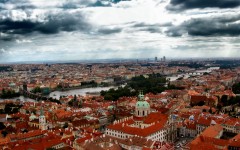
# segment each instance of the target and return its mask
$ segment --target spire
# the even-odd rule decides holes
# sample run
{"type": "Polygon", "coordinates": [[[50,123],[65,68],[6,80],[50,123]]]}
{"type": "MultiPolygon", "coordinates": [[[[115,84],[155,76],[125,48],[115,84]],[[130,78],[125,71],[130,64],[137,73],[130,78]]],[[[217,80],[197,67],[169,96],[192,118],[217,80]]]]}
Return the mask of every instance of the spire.
{"type": "Polygon", "coordinates": [[[138,101],[144,101],[144,96],[143,91],[140,91],[138,97],[138,101]]]}

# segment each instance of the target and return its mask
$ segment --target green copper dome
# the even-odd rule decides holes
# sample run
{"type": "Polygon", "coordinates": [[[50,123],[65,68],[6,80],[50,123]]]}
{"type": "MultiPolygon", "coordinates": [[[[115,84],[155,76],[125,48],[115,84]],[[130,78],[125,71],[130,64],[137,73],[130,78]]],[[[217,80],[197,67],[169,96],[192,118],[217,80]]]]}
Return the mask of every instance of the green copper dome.
{"type": "Polygon", "coordinates": [[[146,101],[138,101],[136,104],[136,108],[149,108],[150,106],[148,102],[146,101]]]}

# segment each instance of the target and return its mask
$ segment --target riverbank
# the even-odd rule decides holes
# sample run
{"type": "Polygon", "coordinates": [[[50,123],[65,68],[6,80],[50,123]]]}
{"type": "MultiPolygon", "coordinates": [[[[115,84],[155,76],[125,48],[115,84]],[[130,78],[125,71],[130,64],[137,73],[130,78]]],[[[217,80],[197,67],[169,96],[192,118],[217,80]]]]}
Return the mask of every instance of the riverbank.
{"type": "Polygon", "coordinates": [[[102,88],[109,87],[113,87],[117,86],[114,84],[110,84],[112,85],[103,86],[105,85],[99,86],[100,85],[96,86],[79,86],[64,88],[56,88],[51,91],[53,92],[57,91],[61,92],[73,90],[85,89],[90,88],[102,88]]]}
{"type": "Polygon", "coordinates": [[[60,96],[77,95],[82,95],[84,96],[88,94],[86,93],[92,93],[101,92],[102,90],[105,91],[109,90],[111,88],[117,88],[114,86],[110,86],[108,87],[96,87],[88,88],[76,89],[64,91],[56,91],[52,92],[47,96],[58,99],[60,98],[60,96]]]}
{"type": "Polygon", "coordinates": [[[16,101],[17,100],[24,101],[28,102],[26,101],[31,102],[37,101],[35,100],[27,97],[21,96],[18,97],[11,98],[5,99],[1,99],[0,97],[0,101],[9,100],[11,100],[16,101]]]}
{"type": "MultiPolygon", "coordinates": [[[[67,89],[63,91],[59,90],[61,91],[54,91],[47,95],[44,96],[51,98],[50,97],[54,99],[59,99],[60,97],[60,96],[77,95],[82,95],[84,96],[88,94],[86,93],[98,93],[99,91],[99,94],[102,90],[105,91],[109,90],[111,88],[118,88],[115,86],[110,86],[106,87],[94,87],[84,88],[68,89],[67,91],[67,89]]],[[[7,99],[0,99],[1,100],[15,100],[19,99],[21,101],[35,101],[35,99],[28,98],[23,96],[18,96],[20,97],[16,97],[7,99]]]]}

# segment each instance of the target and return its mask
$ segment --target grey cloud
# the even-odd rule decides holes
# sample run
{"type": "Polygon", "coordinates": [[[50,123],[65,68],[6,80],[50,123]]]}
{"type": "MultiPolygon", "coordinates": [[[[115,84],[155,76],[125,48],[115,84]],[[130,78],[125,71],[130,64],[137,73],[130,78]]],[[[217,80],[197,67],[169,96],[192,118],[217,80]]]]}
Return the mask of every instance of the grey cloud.
{"type": "Polygon", "coordinates": [[[101,7],[110,6],[110,2],[104,3],[100,0],[93,1],[87,0],[79,0],[75,1],[67,1],[63,3],[60,7],[64,9],[75,9],[85,7],[101,7]]]}
{"type": "Polygon", "coordinates": [[[20,9],[24,10],[29,9],[33,9],[37,8],[33,5],[27,0],[0,0],[0,11],[1,9],[3,10],[7,10],[8,8],[8,6],[6,5],[10,4],[12,8],[11,8],[12,10],[16,9],[20,9]]]}
{"type": "Polygon", "coordinates": [[[147,24],[142,22],[140,23],[136,23],[131,27],[163,27],[172,26],[172,23],[170,22],[165,23],[161,24],[147,24]]]}
{"type": "Polygon", "coordinates": [[[152,33],[161,33],[162,26],[163,27],[168,27],[172,26],[172,23],[170,22],[165,23],[161,24],[147,24],[142,22],[140,23],[136,23],[133,25],[131,26],[134,28],[135,28],[140,31],[146,31],[152,33]]]}
{"type": "MultiPolygon", "coordinates": [[[[111,4],[116,4],[121,2],[124,1],[132,1],[130,0],[62,0],[57,3],[56,4],[55,6],[43,5],[37,6],[30,2],[32,1],[29,0],[0,0],[0,10],[9,10],[9,3],[11,6],[11,10],[16,9],[28,10],[38,8],[44,9],[44,8],[48,9],[51,8],[70,9],[75,9],[87,7],[110,7],[113,5],[111,4]]],[[[47,4],[47,2],[49,1],[45,0],[47,4]]],[[[44,3],[44,0],[43,1],[44,3]]]]}
{"type": "Polygon", "coordinates": [[[238,0],[171,0],[169,6],[168,4],[167,9],[175,11],[181,11],[190,9],[201,8],[199,9],[208,8],[219,8],[223,9],[226,8],[235,8],[240,6],[240,1],[238,0]]]}
{"type": "Polygon", "coordinates": [[[88,22],[87,16],[79,12],[75,13],[70,13],[63,11],[64,12],[48,14],[49,15],[45,17],[45,22],[34,21],[30,19],[26,19],[15,21],[17,20],[13,20],[10,18],[4,19],[0,19],[0,31],[6,36],[2,36],[1,35],[0,40],[4,41],[8,41],[16,39],[24,35],[25,36],[31,36],[31,35],[36,33],[47,34],[56,34],[63,31],[68,32],[72,32],[76,31],[88,34],[92,33],[95,34],[107,35],[109,34],[120,33],[122,30],[122,28],[116,27],[112,28],[108,27],[102,27],[94,26],[88,22]]]}
{"type": "Polygon", "coordinates": [[[110,7],[113,5],[111,4],[116,4],[121,2],[124,1],[132,1],[130,0],[98,0],[94,1],[84,0],[79,0],[77,1],[68,1],[62,4],[64,5],[60,6],[65,9],[74,9],[82,7],[110,7]]]}
{"type": "Polygon", "coordinates": [[[68,32],[77,30],[79,31],[86,32],[90,30],[91,29],[91,25],[87,22],[87,20],[83,14],[79,13],[74,14],[64,13],[59,13],[61,14],[51,15],[47,16],[48,20],[46,23],[40,23],[35,29],[40,32],[46,34],[52,34],[57,33],[61,31],[68,31],[68,32]]]}
{"type": "Polygon", "coordinates": [[[146,31],[152,33],[161,33],[161,30],[159,28],[153,27],[148,27],[144,29],[141,29],[141,31],[146,31]]]}
{"type": "Polygon", "coordinates": [[[10,37],[15,38],[15,35],[26,35],[30,34],[34,32],[38,32],[44,34],[54,34],[58,33],[62,31],[68,31],[66,32],[76,31],[87,32],[91,29],[91,25],[87,22],[87,20],[84,15],[80,13],[72,14],[65,12],[67,13],[61,12],[63,13],[54,14],[50,14],[46,16],[46,20],[45,22],[41,22],[35,21],[29,19],[21,20],[15,21],[17,20],[12,20],[11,18],[3,19],[0,20],[0,31],[5,34],[10,35],[6,38],[1,37],[1,40],[9,40],[12,38],[10,37]]]}
{"type": "Polygon", "coordinates": [[[180,37],[181,36],[186,32],[184,27],[180,26],[174,26],[172,27],[171,27],[166,31],[165,32],[168,36],[173,37],[180,37]]]}
{"type": "Polygon", "coordinates": [[[98,30],[97,33],[102,34],[106,34],[104,35],[110,34],[119,33],[123,30],[120,28],[102,28],[98,30]]]}
{"type": "Polygon", "coordinates": [[[5,34],[0,32],[0,43],[1,41],[6,42],[11,41],[20,37],[19,35],[13,34],[5,34]],[[4,34],[4,35],[3,36],[3,34],[4,34]]]}
{"type": "Polygon", "coordinates": [[[183,34],[187,34],[193,36],[236,36],[240,35],[240,25],[239,21],[240,19],[240,15],[235,15],[233,16],[229,16],[213,17],[203,18],[191,19],[185,22],[178,26],[170,27],[166,32],[167,35],[170,36],[182,36],[183,34]]]}

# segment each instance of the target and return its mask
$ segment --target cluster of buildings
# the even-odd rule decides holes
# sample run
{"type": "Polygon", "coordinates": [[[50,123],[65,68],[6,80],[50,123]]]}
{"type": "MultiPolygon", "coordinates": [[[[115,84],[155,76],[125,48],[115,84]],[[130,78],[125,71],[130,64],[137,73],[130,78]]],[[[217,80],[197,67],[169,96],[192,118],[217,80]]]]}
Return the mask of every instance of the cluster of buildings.
{"type": "MultiPolygon", "coordinates": [[[[161,150],[181,149],[200,150],[208,149],[219,150],[233,150],[240,149],[240,107],[239,103],[229,102],[229,105],[225,105],[224,99],[228,102],[237,97],[237,94],[233,92],[231,88],[233,84],[240,82],[240,68],[230,70],[228,69],[212,69],[209,73],[187,75],[174,80],[169,81],[169,85],[177,87],[177,89],[167,90],[157,94],[147,93],[144,95],[141,91],[137,97],[122,97],[115,101],[105,101],[102,96],[90,96],[72,95],[59,98],[60,104],[49,102],[28,102],[8,100],[2,100],[0,103],[0,112],[4,112],[5,108],[10,104],[15,104],[11,107],[21,106],[18,113],[0,115],[0,129],[1,133],[0,142],[0,149],[34,149],[32,150],[53,149],[94,150],[98,149],[107,150],[123,149],[134,150],[146,150],[150,149],[161,150]],[[182,140],[186,140],[183,145],[178,143],[182,140]],[[70,107],[69,102],[73,103],[70,107]]],[[[54,82],[59,83],[71,79],[79,81],[93,79],[92,77],[100,76],[104,79],[114,77],[117,75],[124,75],[128,72],[135,76],[139,74],[149,74],[153,71],[158,71],[164,68],[159,66],[149,72],[149,67],[135,66],[128,67],[124,66],[114,67],[110,65],[99,65],[87,66],[81,65],[77,67],[69,65],[40,65],[24,67],[18,65],[13,67],[16,72],[10,75],[0,79],[0,88],[16,88],[13,84],[21,86],[22,81],[29,79],[33,80],[27,83],[28,89],[31,84],[37,85],[54,82]],[[28,73],[24,76],[28,68],[35,68],[32,73],[28,73]],[[22,68],[22,74],[17,73],[22,68]],[[11,82],[12,87],[8,87],[11,82]]],[[[188,68],[181,67],[177,68],[169,68],[169,70],[175,69],[189,71],[188,68]]]]}
{"type": "Polygon", "coordinates": [[[97,84],[106,84],[110,85],[130,79],[136,76],[155,73],[168,74],[172,74],[177,73],[178,67],[171,67],[169,68],[164,65],[157,65],[149,66],[138,64],[126,63],[120,64],[95,64],[91,65],[83,64],[63,64],[41,65],[25,65],[27,64],[19,65],[10,65],[13,69],[13,71],[5,72],[0,72],[0,94],[2,91],[2,89],[9,89],[13,90],[18,93],[25,83],[26,85],[26,89],[29,91],[33,90],[36,87],[52,89],[61,88],[74,88],[78,87],[87,83],[93,82],[97,84]]]}

